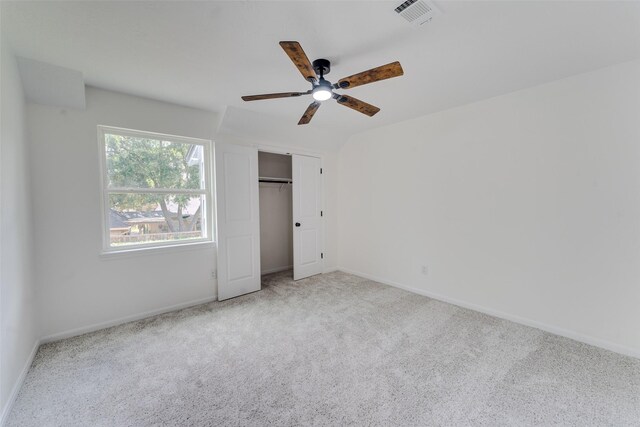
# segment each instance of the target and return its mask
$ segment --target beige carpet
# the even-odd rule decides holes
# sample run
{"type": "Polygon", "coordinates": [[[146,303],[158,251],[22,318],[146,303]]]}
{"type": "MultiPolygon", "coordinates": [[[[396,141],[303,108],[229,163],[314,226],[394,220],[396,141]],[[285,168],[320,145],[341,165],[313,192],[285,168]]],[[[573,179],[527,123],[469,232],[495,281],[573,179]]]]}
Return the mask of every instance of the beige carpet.
{"type": "Polygon", "coordinates": [[[640,425],[640,361],[343,273],[333,273],[293,282],[286,273],[266,277],[263,291],[221,303],[212,303],[41,346],[9,419],[8,426],[63,426],[364,425],[615,425],[640,425]]]}

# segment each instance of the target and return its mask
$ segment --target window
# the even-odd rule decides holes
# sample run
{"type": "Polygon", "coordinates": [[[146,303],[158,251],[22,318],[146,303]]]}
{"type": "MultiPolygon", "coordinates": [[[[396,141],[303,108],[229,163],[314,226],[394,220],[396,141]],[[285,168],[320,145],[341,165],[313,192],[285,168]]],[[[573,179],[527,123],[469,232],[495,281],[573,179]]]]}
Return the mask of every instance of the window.
{"type": "Polygon", "coordinates": [[[99,140],[101,149],[104,215],[104,251],[111,252],[141,248],[180,245],[211,240],[211,198],[209,186],[210,160],[210,141],[99,126],[99,140]]]}

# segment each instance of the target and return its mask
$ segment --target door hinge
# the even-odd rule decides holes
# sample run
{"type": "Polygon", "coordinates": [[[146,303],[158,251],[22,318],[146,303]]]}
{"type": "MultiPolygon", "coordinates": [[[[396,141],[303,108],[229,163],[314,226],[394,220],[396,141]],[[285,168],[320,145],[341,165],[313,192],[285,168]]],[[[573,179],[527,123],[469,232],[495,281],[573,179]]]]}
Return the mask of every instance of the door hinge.
{"type": "Polygon", "coordinates": [[[321,167],[320,169],[320,174],[324,173],[323,172],[323,170],[321,167]]]}
{"type": "Polygon", "coordinates": [[[321,253],[321,259],[323,259],[323,253],[321,253]]]}

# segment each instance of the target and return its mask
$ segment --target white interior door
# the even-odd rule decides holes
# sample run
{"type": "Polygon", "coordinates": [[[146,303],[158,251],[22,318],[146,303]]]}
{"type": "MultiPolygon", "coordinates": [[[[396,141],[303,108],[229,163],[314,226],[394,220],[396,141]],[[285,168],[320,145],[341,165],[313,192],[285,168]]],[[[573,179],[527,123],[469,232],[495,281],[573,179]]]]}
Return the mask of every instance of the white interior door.
{"type": "Polygon", "coordinates": [[[293,202],[293,240],[294,262],[294,280],[305,278],[322,272],[322,232],[321,209],[321,171],[319,158],[299,155],[292,155],[292,172],[293,186],[292,190],[293,202]]]}
{"type": "Polygon", "coordinates": [[[218,251],[218,299],[223,300],[256,291],[261,289],[260,267],[258,161],[258,153],[256,148],[216,142],[215,148],[218,251]]]}

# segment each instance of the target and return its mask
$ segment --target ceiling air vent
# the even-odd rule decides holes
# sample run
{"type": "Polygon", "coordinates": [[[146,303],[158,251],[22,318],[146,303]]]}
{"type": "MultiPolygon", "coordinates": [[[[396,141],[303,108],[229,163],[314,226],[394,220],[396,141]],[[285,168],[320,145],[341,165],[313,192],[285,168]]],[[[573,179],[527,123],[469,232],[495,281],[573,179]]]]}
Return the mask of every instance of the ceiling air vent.
{"type": "Polygon", "coordinates": [[[395,8],[395,12],[405,19],[408,22],[415,26],[420,26],[431,21],[433,18],[441,13],[439,9],[430,1],[424,0],[407,0],[395,8]]]}

